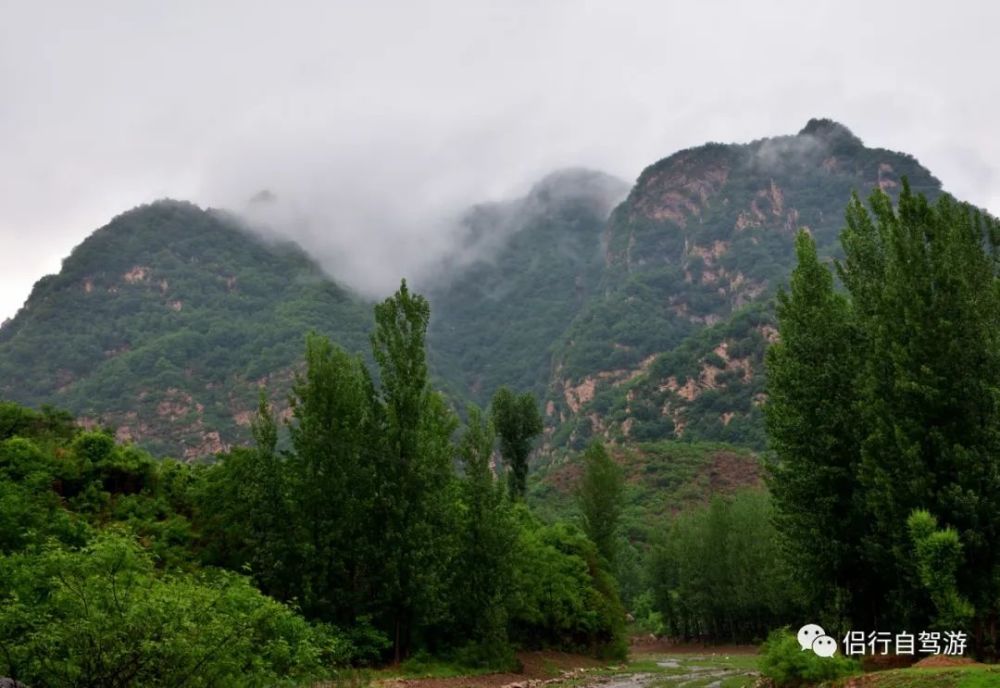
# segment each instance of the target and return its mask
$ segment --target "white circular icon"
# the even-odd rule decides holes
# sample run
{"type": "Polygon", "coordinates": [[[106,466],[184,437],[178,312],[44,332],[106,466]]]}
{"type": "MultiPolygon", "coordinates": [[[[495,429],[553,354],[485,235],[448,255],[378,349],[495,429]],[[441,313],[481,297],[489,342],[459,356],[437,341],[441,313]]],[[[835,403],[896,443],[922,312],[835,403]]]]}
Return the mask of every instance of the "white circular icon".
{"type": "Polygon", "coordinates": [[[820,657],[831,657],[837,652],[837,642],[832,638],[826,635],[822,635],[814,639],[812,646],[812,650],[820,657]]]}
{"type": "Polygon", "coordinates": [[[813,642],[818,638],[826,635],[824,629],[820,626],[816,624],[806,624],[800,628],[797,635],[797,639],[802,650],[806,650],[813,649],[813,642]]]}

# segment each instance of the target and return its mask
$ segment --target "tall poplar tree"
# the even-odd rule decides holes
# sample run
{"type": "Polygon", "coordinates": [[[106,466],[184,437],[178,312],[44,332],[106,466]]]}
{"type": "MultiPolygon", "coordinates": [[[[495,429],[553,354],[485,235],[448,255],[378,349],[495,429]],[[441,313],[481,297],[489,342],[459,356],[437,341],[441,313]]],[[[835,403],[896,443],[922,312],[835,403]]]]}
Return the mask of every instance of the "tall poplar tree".
{"type": "Polygon", "coordinates": [[[468,408],[468,426],[459,443],[459,451],[463,466],[462,494],[464,517],[459,565],[463,573],[456,581],[455,598],[457,627],[467,632],[466,640],[471,639],[477,660],[487,665],[500,666],[512,658],[507,638],[507,611],[512,572],[511,552],[516,543],[517,527],[512,516],[504,485],[495,476],[490,464],[496,435],[492,423],[475,405],[468,408]]]}
{"type": "Polygon", "coordinates": [[[389,616],[387,620],[393,643],[396,662],[402,659],[415,639],[416,630],[430,628],[446,616],[448,607],[449,561],[454,549],[456,487],[452,467],[453,452],[450,438],[458,423],[442,399],[429,386],[424,338],[431,313],[426,298],[410,292],[404,280],[396,294],[375,306],[375,330],[371,338],[373,354],[378,365],[380,384],[378,396],[382,426],[376,469],[376,504],[374,525],[383,544],[381,595],[389,616]]]}
{"type": "Polygon", "coordinates": [[[925,623],[932,615],[925,600],[906,524],[913,511],[926,510],[945,527],[957,530],[965,557],[959,578],[959,591],[977,607],[979,625],[996,612],[1000,586],[1000,440],[1000,293],[995,252],[998,222],[945,195],[933,205],[904,184],[896,209],[882,192],[872,196],[870,218],[855,198],[843,238],[846,256],[840,272],[854,302],[857,321],[865,336],[859,418],[865,429],[859,474],[872,531],[864,544],[874,569],[887,572],[889,596],[888,614],[904,623],[925,623]]]}
{"type": "Polygon", "coordinates": [[[289,426],[292,448],[288,457],[299,566],[296,577],[302,583],[298,601],[308,615],[329,620],[345,626],[353,624],[369,608],[371,588],[370,572],[376,541],[367,524],[374,491],[374,450],[370,439],[377,435],[377,413],[372,382],[362,361],[335,346],[325,338],[313,335],[307,337],[305,373],[297,378],[292,391],[292,421],[289,426]]]}
{"type": "Polygon", "coordinates": [[[922,626],[941,616],[928,585],[927,567],[906,524],[916,512],[958,536],[950,551],[962,561],[955,568],[955,598],[965,600],[980,653],[997,642],[995,625],[1000,591],[1000,435],[1000,291],[996,248],[1000,234],[999,222],[945,195],[932,204],[920,195],[914,195],[905,181],[896,206],[878,189],[869,200],[870,212],[856,196],[847,209],[847,226],[841,237],[845,258],[837,267],[847,295],[835,293],[829,271],[818,263],[810,239],[799,236],[799,259],[790,294],[779,298],[780,341],[768,352],[767,427],[775,456],[770,478],[780,528],[799,556],[804,577],[837,586],[824,593],[849,597],[853,623],[882,628],[922,626]],[[829,562],[831,575],[823,578],[822,563],[829,562]]]}
{"type": "Polygon", "coordinates": [[[847,298],[835,291],[831,269],[820,263],[811,235],[801,231],[796,239],[797,266],[792,275],[789,291],[778,291],[776,308],[781,338],[766,351],[768,397],[764,416],[773,458],[768,464],[768,482],[787,553],[800,573],[801,590],[812,608],[818,610],[833,602],[833,609],[822,609],[838,618],[863,613],[867,588],[864,571],[858,569],[859,539],[862,517],[857,497],[860,436],[854,409],[857,395],[856,338],[847,298]]]}
{"type": "Polygon", "coordinates": [[[502,386],[493,397],[491,405],[494,424],[500,439],[500,452],[507,466],[510,495],[523,500],[526,492],[528,461],[534,439],[543,431],[543,423],[534,398],[530,393],[517,394],[502,386]]]}
{"type": "Polygon", "coordinates": [[[624,478],[621,469],[611,458],[602,443],[595,440],[588,447],[584,454],[584,470],[576,492],[577,505],[580,512],[584,531],[613,570],[616,562],[617,540],[623,505],[624,478]]]}

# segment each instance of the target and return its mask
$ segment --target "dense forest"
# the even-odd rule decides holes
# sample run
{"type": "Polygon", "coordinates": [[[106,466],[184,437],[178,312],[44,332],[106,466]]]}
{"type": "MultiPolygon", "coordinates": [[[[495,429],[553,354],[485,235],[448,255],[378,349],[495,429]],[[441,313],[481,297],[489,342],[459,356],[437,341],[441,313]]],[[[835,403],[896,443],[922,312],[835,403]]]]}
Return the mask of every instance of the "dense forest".
{"type": "MultiPolygon", "coordinates": [[[[544,177],[520,198],[472,205],[455,219],[453,245],[433,269],[409,281],[435,305],[426,338],[431,381],[462,414],[468,402],[485,406],[502,385],[533,393],[542,405],[545,449],[583,451],[593,439],[621,444],[667,441],[724,442],[761,451],[767,447],[762,409],[765,349],[775,337],[774,296],[795,265],[794,237],[800,226],[810,229],[822,258],[844,257],[837,238],[850,192],[881,190],[896,200],[904,176],[931,200],[941,193],[940,181],[908,154],[868,146],[837,121],[811,120],[798,133],[737,144],[712,143],[684,150],[646,167],[632,187],[599,171],[561,170],[544,177]]],[[[40,279],[20,312],[0,327],[0,396],[34,407],[45,403],[69,410],[85,422],[113,427],[120,440],[131,440],[156,455],[199,460],[248,441],[259,385],[268,386],[276,414],[287,413],[287,394],[301,357],[303,334],[312,330],[373,363],[366,345],[373,297],[358,295],[297,246],[273,240],[283,228],[249,225],[231,213],[165,199],[121,213],[74,248],[58,273],[40,279]]]]}
{"type": "MultiPolygon", "coordinates": [[[[547,423],[543,391],[518,377],[504,387],[509,361],[482,372],[493,392],[462,407],[461,383],[433,374],[431,304],[404,281],[394,295],[373,306],[369,324],[359,323],[360,301],[311,279],[314,267],[293,249],[280,249],[314,309],[290,313],[269,296],[267,279],[243,285],[242,308],[264,303],[286,315],[259,336],[300,326],[304,352],[267,349],[288,368],[288,380],[258,379],[256,411],[247,419],[251,439],[198,462],[162,458],[108,426],[47,406],[0,402],[0,673],[34,686],[170,686],[305,685],[367,667],[443,660],[468,670],[515,668],[517,650],[549,647],[616,661],[627,655],[629,633],[710,642],[767,643],[768,659],[799,650],[781,629],[816,620],[836,639],[853,629],[965,631],[972,655],[996,659],[1000,569],[1000,222],[944,194],[928,198],[903,178],[894,196],[877,187],[866,201],[853,195],[837,243],[804,229],[793,237],[795,270],[773,302],[728,303],[733,315],[687,333],[622,385],[596,387],[580,407],[626,425],[627,434],[580,432],[574,421],[547,423]],[[679,438],[669,403],[704,376],[710,360],[712,386],[687,399],[689,437],[679,438]],[[729,428],[735,444],[695,441],[719,435],[708,425],[737,398],[753,407],[729,428]],[[350,326],[347,347],[311,325],[328,301],[350,326]],[[767,374],[748,378],[744,373],[761,365],[767,374]]],[[[123,365],[180,354],[151,337],[123,365]]],[[[587,242],[565,253],[567,271],[596,269],[587,242]]],[[[551,307],[563,316],[576,293],[564,287],[551,307]]],[[[567,227],[589,223],[576,206],[558,217],[567,227]]],[[[168,362],[146,372],[181,379],[185,374],[168,362]]],[[[244,348],[262,340],[250,330],[232,340],[244,348]]],[[[207,296],[229,304],[225,279],[207,296]]],[[[844,137],[831,143],[854,152],[861,143],[844,137]]],[[[470,308],[456,297],[448,308],[470,308]]],[[[108,270],[116,276],[132,259],[108,270]]]]}
{"type": "MultiPolygon", "coordinates": [[[[80,429],[66,413],[5,403],[0,408],[0,570],[0,672],[33,685],[261,685],[322,676],[338,668],[399,660],[423,653],[452,657],[468,666],[511,666],[514,647],[559,647],[610,658],[625,656],[625,615],[602,540],[588,537],[588,523],[612,524],[615,503],[590,505],[584,529],[565,522],[543,523],[525,504],[527,459],[542,424],[533,397],[500,389],[487,414],[470,407],[465,429],[428,381],[424,339],[430,310],[425,299],[410,293],[404,283],[397,294],[376,307],[372,349],[376,370],[316,334],[307,338],[304,370],[292,386],[290,418],[282,429],[263,396],[253,427],[255,444],[221,455],[216,462],[195,465],[155,459],[133,445],[119,445],[107,431],[80,429]],[[491,459],[496,445],[504,463],[496,471],[491,459]]],[[[583,493],[598,494],[612,477],[595,469],[583,493]]]]}

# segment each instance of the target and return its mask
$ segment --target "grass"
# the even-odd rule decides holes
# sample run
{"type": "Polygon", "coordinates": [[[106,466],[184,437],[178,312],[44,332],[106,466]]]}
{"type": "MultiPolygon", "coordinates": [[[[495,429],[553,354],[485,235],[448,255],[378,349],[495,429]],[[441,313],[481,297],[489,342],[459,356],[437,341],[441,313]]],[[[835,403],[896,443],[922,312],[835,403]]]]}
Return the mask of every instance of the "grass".
{"type": "Polygon", "coordinates": [[[396,666],[390,666],[376,670],[374,676],[376,680],[381,679],[403,678],[407,679],[430,678],[450,678],[475,676],[496,673],[499,669],[486,667],[472,667],[456,662],[433,658],[422,654],[418,654],[396,666]]]}
{"type": "MultiPolygon", "coordinates": [[[[995,688],[1000,685],[1000,666],[981,666],[922,668],[915,667],[891,670],[869,674],[865,683],[865,688],[995,688]]],[[[842,686],[845,682],[840,682],[835,686],[842,686]]]]}

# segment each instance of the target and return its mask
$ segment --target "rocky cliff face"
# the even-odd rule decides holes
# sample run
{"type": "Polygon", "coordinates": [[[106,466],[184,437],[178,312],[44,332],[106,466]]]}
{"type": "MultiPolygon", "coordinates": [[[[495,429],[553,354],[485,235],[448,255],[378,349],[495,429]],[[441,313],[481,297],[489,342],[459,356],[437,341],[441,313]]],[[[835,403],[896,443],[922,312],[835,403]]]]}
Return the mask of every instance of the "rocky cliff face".
{"type": "Polygon", "coordinates": [[[767,304],[794,267],[793,237],[801,227],[813,233],[826,256],[834,253],[846,205],[853,191],[865,196],[877,187],[893,195],[906,175],[914,189],[934,196],[941,192],[940,182],[908,155],[867,147],[844,126],[828,120],[812,120],[796,135],[764,139],[741,145],[710,144],[677,153],[645,169],[626,200],[611,215],[606,230],[605,268],[598,293],[579,314],[555,353],[547,406],[552,443],[578,445],[594,434],[622,441],[684,436],[761,444],[759,407],[763,349],[776,334],[767,304]]]}
{"type": "MultiPolygon", "coordinates": [[[[798,134],[729,145],[714,143],[678,152],[646,168],[632,188],[602,173],[571,169],[545,178],[522,199],[472,208],[465,217],[463,242],[432,283],[414,286],[429,295],[433,311],[428,348],[436,381],[459,407],[470,401],[485,404],[500,384],[535,392],[544,404],[549,448],[579,447],[597,435],[621,444],[672,438],[721,440],[762,447],[763,351],[776,335],[771,299],[793,268],[793,237],[800,227],[812,232],[825,256],[833,255],[849,195],[879,188],[894,194],[905,175],[916,190],[935,196],[941,184],[909,155],[867,147],[840,123],[813,119],[798,134]]],[[[337,285],[296,247],[265,244],[228,216],[176,202],[162,202],[120,215],[74,250],[59,274],[40,279],[23,311],[0,328],[0,396],[31,404],[54,403],[160,453],[193,459],[249,439],[248,426],[260,386],[266,386],[281,409],[309,330],[328,335],[350,351],[366,351],[371,306],[337,285]]]]}

